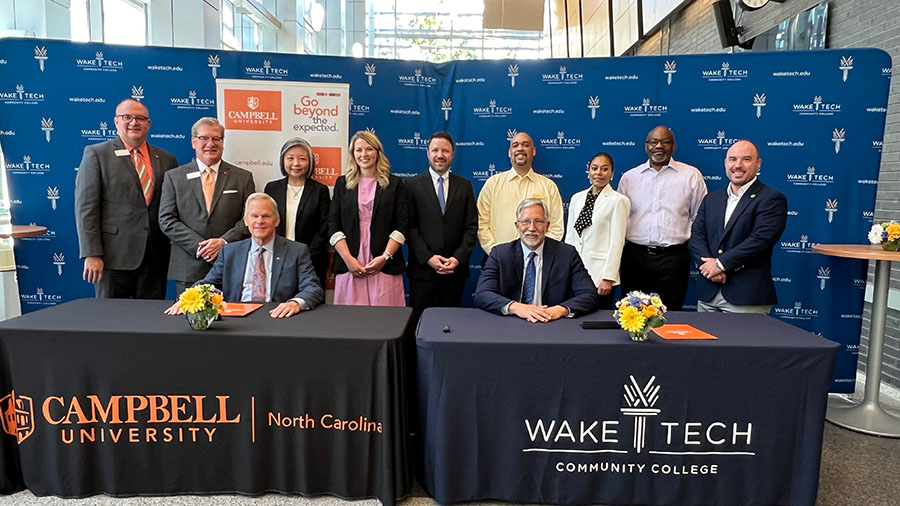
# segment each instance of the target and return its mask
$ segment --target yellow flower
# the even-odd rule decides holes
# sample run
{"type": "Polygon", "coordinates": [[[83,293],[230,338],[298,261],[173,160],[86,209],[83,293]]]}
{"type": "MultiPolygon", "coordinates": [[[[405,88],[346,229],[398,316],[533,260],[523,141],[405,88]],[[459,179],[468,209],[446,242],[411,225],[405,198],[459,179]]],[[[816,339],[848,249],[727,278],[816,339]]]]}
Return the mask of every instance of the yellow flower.
{"type": "Polygon", "coordinates": [[[658,310],[656,307],[652,306],[645,306],[643,309],[642,313],[645,317],[649,318],[654,316],[658,314],[658,310]]]}
{"type": "Polygon", "coordinates": [[[888,240],[892,241],[897,240],[900,236],[900,224],[895,222],[891,222],[886,228],[888,235],[888,240]]]}
{"type": "Polygon", "coordinates": [[[661,298],[657,296],[655,296],[650,298],[650,301],[652,305],[656,307],[660,307],[662,304],[661,298]]]}
{"type": "Polygon", "coordinates": [[[621,311],[620,322],[621,327],[626,330],[636,332],[642,330],[646,321],[646,317],[636,308],[630,306],[621,311]]]}
{"type": "Polygon", "coordinates": [[[184,312],[196,312],[201,310],[204,308],[205,302],[200,293],[199,289],[191,288],[182,293],[178,300],[179,308],[184,312]]]}

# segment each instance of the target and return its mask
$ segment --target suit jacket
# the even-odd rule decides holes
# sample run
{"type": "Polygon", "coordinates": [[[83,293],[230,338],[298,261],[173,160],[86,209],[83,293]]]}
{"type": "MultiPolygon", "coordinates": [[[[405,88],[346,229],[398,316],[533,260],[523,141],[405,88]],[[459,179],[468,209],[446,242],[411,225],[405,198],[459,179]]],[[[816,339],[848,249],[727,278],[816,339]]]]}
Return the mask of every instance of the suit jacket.
{"type": "Polygon", "coordinates": [[[447,257],[454,257],[460,262],[453,275],[464,279],[469,276],[469,259],[477,239],[478,216],[472,184],[466,179],[451,172],[448,180],[449,186],[445,201],[445,213],[442,214],[430,171],[426,171],[404,181],[404,188],[409,206],[409,233],[407,240],[409,251],[409,262],[407,268],[407,276],[413,279],[432,280],[449,275],[439,275],[426,262],[435,254],[447,257]]]}
{"type": "Polygon", "coordinates": [[[172,242],[168,274],[169,279],[191,283],[205,276],[211,267],[210,263],[196,256],[198,245],[201,241],[211,238],[221,238],[228,242],[236,242],[249,236],[249,232],[242,219],[244,202],[255,190],[252,173],[223,161],[219,165],[210,211],[207,212],[202,187],[202,177],[187,178],[189,174],[197,174],[200,169],[195,159],[188,163],[166,173],[163,188],[159,214],[160,227],[172,242]]]}
{"type": "Polygon", "coordinates": [[[568,208],[568,218],[565,241],[576,249],[581,257],[596,286],[604,279],[613,281],[614,286],[619,284],[619,270],[625,239],[625,230],[630,208],[630,202],[628,198],[612,189],[611,185],[607,184],[596,198],[593,209],[591,225],[583,230],[579,237],[574,225],[584,206],[587,195],[591,189],[584,190],[573,195],[568,208]]]}
{"type": "MultiPolygon", "coordinates": [[[[303,298],[312,308],[324,301],[324,292],[314,271],[307,247],[303,244],[276,235],[275,238],[270,287],[271,302],[284,302],[294,298],[303,298]]],[[[203,279],[195,284],[211,284],[222,290],[225,302],[240,302],[245,272],[252,239],[248,238],[243,240],[225,245],[220,252],[212,268],[203,279]]]]}
{"type": "Polygon", "coordinates": [[[693,224],[689,244],[691,254],[699,265],[701,257],[718,258],[726,272],[726,282],[722,284],[714,283],[701,276],[697,280],[696,290],[700,301],[710,301],[720,287],[727,302],[737,305],[770,305],[778,303],[771,271],[771,257],[773,248],[780,238],[785,228],[787,215],[787,201],[784,195],[757,180],[742,196],[728,223],[723,223],[727,199],[727,188],[710,193],[703,201],[693,224]]]}
{"type": "MultiPolygon", "coordinates": [[[[577,316],[596,310],[599,304],[599,298],[593,283],[576,250],[571,246],[547,237],[544,243],[544,251],[542,271],[542,303],[547,306],[561,305],[569,308],[572,313],[577,316]]],[[[511,242],[498,245],[492,249],[477,284],[474,299],[475,306],[502,315],[501,309],[512,301],[519,301],[523,284],[524,258],[519,239],[511,242]]]]}
{"type": "MultiPolygon", "coordinates": [[[[294,232],[295,240],[304,244],[309,248],[313,265],[320,281],[324,287],[328,258],[328,219],[331,199],[328,187],[317,181],[307,178],[303,192],[296,212],[294,232]]],[[[281,220],[275,232],[282,236],[286,236],[286,211],[287,177],[267,183],[264,191],[275,200],[281,220]]]]}
{"type": "MultiPolygon", "coordinates": [[[[376,185],[373,214],[370,226],[370,251],[373,258],[383,254],[388,243],[390,233],[396,230],[408,238],[408,208],[401,180],[398,176],[390,175],[389,185],[385,188],[376,185]]],[[[360,239],[360,231],[358,205],[358,187],[348,191],[345,184],[345,176],[341,176],[336,180],[329,216],[329,238],[338,232],[344,232],[350,253],[358,258],[360,239]]],[[[386,274],[401,274],[405,269],[405,262],[401,248],[385,265],[381,270],[386,274]]],[[[350,272],[340,255],[335,253],[331,272],[338,274],[350,272]]]]}
{"type": "Polygon", "coordinates": [[[169,249],[168,239],[160,230],[158,218],[164,173],[177,166],[177,160],[172,154],[148,144],[153,176],[153,190],[150,203],[146,203],[135,166],[130,156],[116,156],[115,151],[127,149],[122,140],[118,137],[102,143],[86,146],[76,179],[75,194],[75,217],[79,243],[80,257],[99,256],[103,258],[105,269],[132,270],[140,267],[149,240],[153,257],[158,265],[164,265],[168,261],[169,249]]]}

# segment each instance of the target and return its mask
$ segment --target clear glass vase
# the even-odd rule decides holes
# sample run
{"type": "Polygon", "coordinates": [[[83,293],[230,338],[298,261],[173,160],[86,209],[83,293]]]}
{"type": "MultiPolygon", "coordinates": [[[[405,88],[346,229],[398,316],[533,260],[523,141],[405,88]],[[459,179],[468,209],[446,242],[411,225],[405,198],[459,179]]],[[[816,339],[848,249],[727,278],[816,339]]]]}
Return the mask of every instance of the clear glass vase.
{"type": "Polygon", "coordinates": [[[642,342],[648,340],[649,332],[639,331],[628,331],[630,339],[633,341],[642,342]]]}
{"type": "Polygon", "coordinates": [[[208,330],[211,324],[216,318],[217,314],[213,311],[201,311],[197,312],[186,312],[185,315],[192,329],[197,330],[208,330]]]}

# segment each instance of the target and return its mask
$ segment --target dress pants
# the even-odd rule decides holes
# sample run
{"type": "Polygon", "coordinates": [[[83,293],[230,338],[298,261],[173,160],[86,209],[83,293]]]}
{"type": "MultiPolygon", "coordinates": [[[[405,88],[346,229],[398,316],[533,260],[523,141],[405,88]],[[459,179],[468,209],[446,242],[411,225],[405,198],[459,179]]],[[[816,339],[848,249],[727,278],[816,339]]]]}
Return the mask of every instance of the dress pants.
{"type": "Polygon", "coordinates": [[[690,254],[686,243],[665,247],[645,246],[626,241],[623,251],[620,269],[621,285],[623,298],[629,291],[638,290],[646,293],[657,292],[668,310],[681,311],[685,299],[690,275],[690,254]]]}

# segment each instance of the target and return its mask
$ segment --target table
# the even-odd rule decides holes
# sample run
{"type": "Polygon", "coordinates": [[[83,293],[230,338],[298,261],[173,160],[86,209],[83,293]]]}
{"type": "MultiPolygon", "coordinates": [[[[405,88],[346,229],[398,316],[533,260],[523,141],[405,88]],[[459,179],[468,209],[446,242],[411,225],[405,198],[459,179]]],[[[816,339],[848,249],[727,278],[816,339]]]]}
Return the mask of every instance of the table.
{"type": "MultiPolygon", "coordinates": [[[[563,319],[547,324],[533,324],[514,317],[503,317],[475,309],[429,309],[424,313],[417,331],[419,414],[424,447],[424,486],[439,503],[484,500],[550,504],[815,505],[826,400],[839,345],[765,315],[669,312],[669,323],[686,323],[720,337],[709,341],[663,341],[654,335],[645,343],[631,342],[623,330],[582,330],[579,319],[563,319]]],[[[612,312],[597,312],[586,320],[610,320],[612,312]]]]}
{"type": "Polygon", "coordinates": [[[11,225],[0,220],[0,302],[0,321],[21,315],[21,308],[16,271],[13,243],[12,239],[42,235],[47,231],[46,227],[35,225],[11,225]]]}
{"type": "Polygon", "coordinates": [[[884,410],[879,401],[885,325],[891,266],[891,261],[900,259],[900,253],[886,251],[879,245],[843,244],[820,244],[812,247],[812,251],[825,255],[876,261],[869,342],[864,397],[860,403],[835,397],[829,401],[826,419],[839,426],[863,433],[888,437],[900,437],[900,418],[884,410]]]}
{"type": "Polygon", "coordinates": [[[387,506],[409,493],[411,478],[408,464],[402,339],[412,310],[408,308],[379,308],[324,305],[288,319],[274,320],[266,314],[270,304],[243,318],[224,318],[207,331],[191,331],[184,317],[172,317],[161,314],[171,301],[82,299],[0,323],[0,407],[5,434],[0,434],[0,490],[8,493],[28,487],[35,495],[73,497],[103,493],[117,496],[211,493],[261,494],[271,492],[309,495],[328,494],[355,499],[376,497],[387,506]]]}

